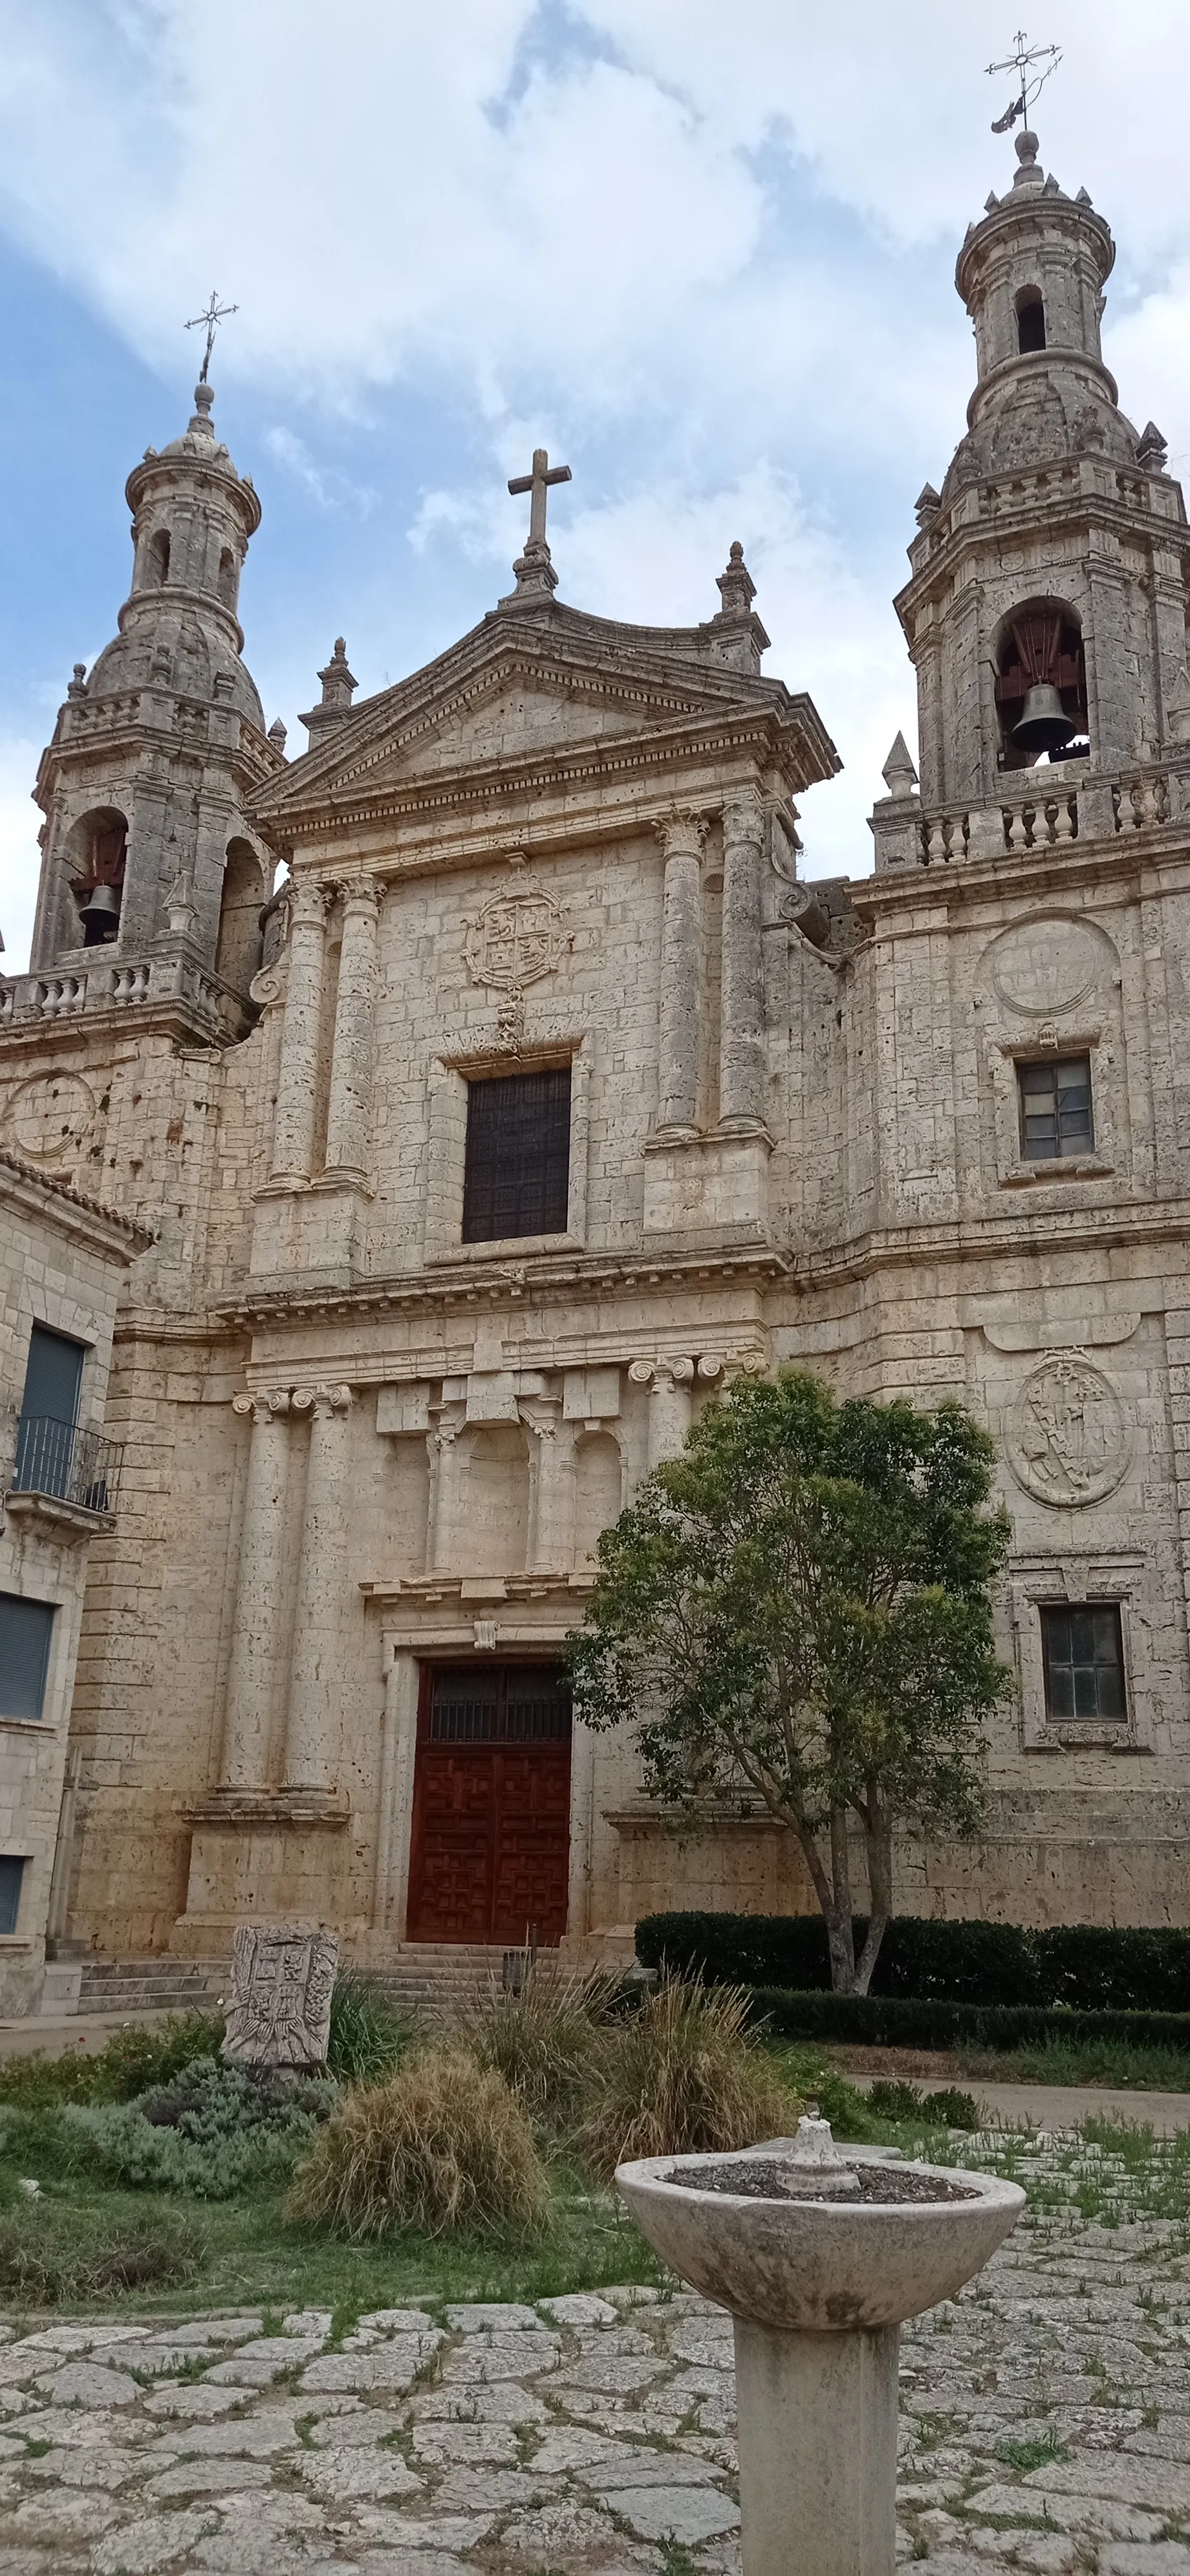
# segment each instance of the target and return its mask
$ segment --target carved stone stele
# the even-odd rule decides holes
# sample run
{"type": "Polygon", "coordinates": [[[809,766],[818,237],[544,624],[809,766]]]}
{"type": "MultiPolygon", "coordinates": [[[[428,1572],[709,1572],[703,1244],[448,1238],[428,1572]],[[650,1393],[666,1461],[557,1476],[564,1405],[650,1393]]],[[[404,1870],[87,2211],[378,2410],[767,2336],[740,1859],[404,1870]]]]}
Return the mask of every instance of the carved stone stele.
{"type": "Polygon", "coordinates": [[[241,1924],[234,1937],[232,1991],[222,2055],[234,2062],[247,2065],[307,2067],[325,2064],[329,2039],[331,1997],[338,1963],[338,1940],[332,1933],[241,1924]]]}

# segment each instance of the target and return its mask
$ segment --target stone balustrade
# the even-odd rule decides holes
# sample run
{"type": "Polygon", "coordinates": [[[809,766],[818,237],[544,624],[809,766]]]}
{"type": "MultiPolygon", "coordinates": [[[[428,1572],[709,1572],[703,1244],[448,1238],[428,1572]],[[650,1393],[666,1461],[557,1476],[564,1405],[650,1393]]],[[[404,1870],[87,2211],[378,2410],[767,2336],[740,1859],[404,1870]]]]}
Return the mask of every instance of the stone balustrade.
{"type": "Polygon", "coordinates": [[[1086,764],[1045,765],[1004,775],[994,804],[982,809],[953,804],[923,807],[917,795],[881,799],[873,813],[877,874],[891,869],[942,866],[1055,847],[1079,839],[1105,840],[1133,832],[1190,828],[1190,747],[1179,747],[1169,760],[1106,777],[1086,764]]]}
{"type": "Polygon", "coordinates": [[[241,993],[201,963],[178,941],[167,941],[134,958],[103,948],[87,953],[85,963],[0,980],[0,1026],[45,1021],[147,1005],[180,1004],[207,1024],[212,1038],[241,1036],[252,1022],[241,993]]]}

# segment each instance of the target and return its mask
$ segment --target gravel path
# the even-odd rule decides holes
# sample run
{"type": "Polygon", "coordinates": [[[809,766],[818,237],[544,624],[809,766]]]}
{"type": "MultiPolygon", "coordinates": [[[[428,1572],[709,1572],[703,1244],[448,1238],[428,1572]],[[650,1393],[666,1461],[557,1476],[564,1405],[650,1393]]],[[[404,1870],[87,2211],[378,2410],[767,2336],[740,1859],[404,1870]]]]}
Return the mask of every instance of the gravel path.
{"type": "MultiPolygon", "coordinates": [[[[191,2576],[564,2576],[738,2574],[729,2321],[695,2296],[615,2289],[539,2303],[375,2312],[333,2349],[326,2312],[288,2316],[277,2335],[249,2315],[5,2329],[0,2354],[0,2576],[191,2576]]],[[[902,2369],[901,2555],[945,2576],[1002,2566],[1061,2576],[1190,2576],[1190,2225],[1135,2211],[1161,2199],[1162,2146],[1140,2186],[1111,2155],[1065,2138],[1030,2149],[1025,2177],[1067,2201],[1032,2213],[973,2290],[905,2333],[902,2369]],[[1115,2205],[1087,2223],[1068,2201],[1089,2178],[1115,2205]]],[[[1003,2161],[1004,2147],[963,2141],[969,2162],[1003,2161]]]]}

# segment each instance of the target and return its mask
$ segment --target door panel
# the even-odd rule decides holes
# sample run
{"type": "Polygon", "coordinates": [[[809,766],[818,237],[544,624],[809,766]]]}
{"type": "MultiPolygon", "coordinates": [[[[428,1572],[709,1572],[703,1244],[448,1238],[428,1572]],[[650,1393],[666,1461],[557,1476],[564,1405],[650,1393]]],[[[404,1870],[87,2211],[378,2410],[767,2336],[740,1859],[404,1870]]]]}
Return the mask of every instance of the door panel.
{"type": "Polygon", "coordinates": [[[407,1937],[413,1940],[523,1943],[535,1926],[538,1942],[552,1947],[565,1931],[569,1866],[570,1741],[568,1705],[556,1667],[497,1666],[489,1661],[473,1670],[458,1666],[423,1671],[415,1781],[407,1937]]]}

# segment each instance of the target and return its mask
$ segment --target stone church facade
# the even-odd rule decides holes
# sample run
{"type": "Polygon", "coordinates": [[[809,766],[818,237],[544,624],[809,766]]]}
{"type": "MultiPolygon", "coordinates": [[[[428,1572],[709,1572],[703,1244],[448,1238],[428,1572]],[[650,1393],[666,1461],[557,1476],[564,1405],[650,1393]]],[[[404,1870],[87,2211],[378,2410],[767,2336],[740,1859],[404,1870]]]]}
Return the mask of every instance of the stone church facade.
{"type": "Polygon", "coordinates": [[[1104,219],[1043,175],[1026,135],[1015,183],[968,234],[957,268],[979,359],[968,430],[939,492],[925,487],[899,611],[919,681],[921,779],[898,738],[873,817],[875,873],[801,882],[796,802],[840,765],[814,703],[762,672],[766,639],[739,547],[732,547],[715,613],[693,628],[623,626],[561,605],[544,530],[544,456],[514,587],[461,643],[363,705],[337,643],[301,758],[287,762],[241,658],[237,584],[260,504],[216,437],[205,383],[186,434],[130,476],[135,570],[117,641],[72,684],[39,777],[45,848],[32,969],[0,988],[0,1145],[150,1227],[116,1322],[108,1429],[125,1447],[119,1513],[92,1541],[72,1729],[77,1785],[60,1869],[67,1938],[111,1954],[223,1955],[244,1915],[318,1918],[376,1963],[412,1942],[561,1941],[571,1953],[615,1948],[656,1904],[799,1907],[810,1895],[779,1834],[743,1804],[702,1840],[679,1842],[642,1795],[629,1744],[572,1733],[557,1655],[585,1600],[598,1531],[738,1373],[806,1363],[846,1392],[964,1400],[995,1432],[1015,1538],[999,1616],[1019,1688],[992,1741],[989,1829],[977,1846],[904,1849],[901,1907],[1055,1920],[1190,1921],[1190,1284],[1190,713],[1186,637],[1190,533],[1159,435],[1124,419],[1098,340],[1112,245],[1104,219]]]}

